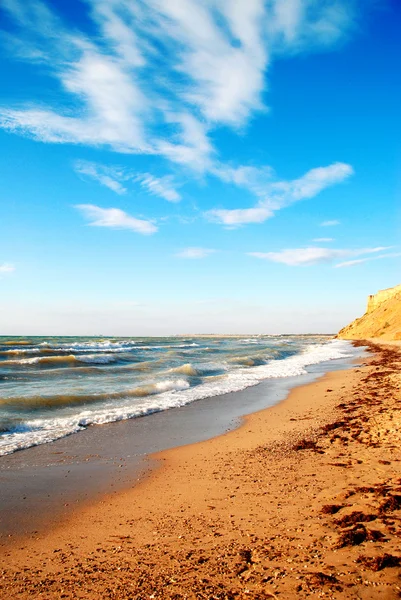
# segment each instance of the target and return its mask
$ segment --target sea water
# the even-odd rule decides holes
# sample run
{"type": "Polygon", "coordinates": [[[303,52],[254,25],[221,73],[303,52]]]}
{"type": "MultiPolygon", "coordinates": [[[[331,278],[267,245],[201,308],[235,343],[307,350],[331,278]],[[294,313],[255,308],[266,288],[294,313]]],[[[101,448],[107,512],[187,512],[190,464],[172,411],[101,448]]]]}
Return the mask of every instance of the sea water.
{"type": "Polygon", "coordinates": [[[198,336],[159,338],[20,337],[0,337],[0,455],[52,441],[80,431],[89,426],[138,417],[180,406],[202,399],[242,390],[268,379],[292,377],[305,374],[308,366],[324,362],[353,356],[354,350],[350,343],[322,335],[282,336],[256,335],[252,336],[198,336]]]}

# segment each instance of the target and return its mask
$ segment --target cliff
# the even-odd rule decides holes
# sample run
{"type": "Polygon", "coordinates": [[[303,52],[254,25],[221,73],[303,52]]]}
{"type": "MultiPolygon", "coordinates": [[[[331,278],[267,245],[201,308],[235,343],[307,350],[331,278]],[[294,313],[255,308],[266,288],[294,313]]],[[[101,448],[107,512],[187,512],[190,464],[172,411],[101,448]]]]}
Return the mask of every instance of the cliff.
{"type": "Polygon", "coordinates": [[[394,287],[379,291],[378,293],[368,297],[367,311],[362,317],[358,318],[339,332],[338,337],[344,339],[358,339],[379,338],[383,340],[401,340],[401,284],[394,287]]]}

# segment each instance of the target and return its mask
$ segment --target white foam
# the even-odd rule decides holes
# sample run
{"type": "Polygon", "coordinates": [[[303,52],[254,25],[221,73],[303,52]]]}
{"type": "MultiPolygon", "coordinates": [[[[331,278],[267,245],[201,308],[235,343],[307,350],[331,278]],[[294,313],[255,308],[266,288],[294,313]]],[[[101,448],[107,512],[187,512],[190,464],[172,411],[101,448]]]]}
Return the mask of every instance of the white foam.
{"type": "Polygon", "coordinates": [[[124,346],[120,345],[111,345],[109,346],[93,344],[92,346],[87,346],[76,344],[72,344],[68,346],[55,346],[51,348],[52,352],[61,352],[65,353],[70,352],[84,353],[88,353],[96,351],[96,353],[118,353],[129,352],[133,350],[137,350],[139,348],[133,344],[124,346]]]}
{"type": "Polygon", "coordinates": [[[18,365],[41,364],[47,365],[75,362],[73,361],[93,364],[105,364],[116,361],[115,355],[111,354],[86,354],[82,356],[80,355],[67,354],[59,355],[54,354],[49,356],[41,356],[29,358],[17,359],[13,359],[2,361],[0,365],[18,365]]]}
{"type": "Polygon", "coordinates": [[[189,382],[184,379],[176,379],[174,380],[168,380],[155,383],[154,386],[156,393],[161,393],[169,391],[179,391],[184,390],[189,388],[190,386],[189,382]]]}
{"type": "Polygon", "coordinates": [[[103,340],[105,341],[81,342],[75,342],[69,345],[65,344],[59,344],[55,346],[46,342],[42,344],[57,349],[61,347],[67,350],[71,348],[72,349],[79,351],[79,350],[83,351],[87,350],[91,351],[96,350],[104,350],[106,351],[116,349],[114,350],[118,350],[130,348],[135,346],[136,342],[132,340],[122,341],[118,341],[103,340]]]}
{"type": "Polygon", "coordinates": [[[115,355],[111,354],[90,354],[88,355],[80,356],[75,356],[76,360],[80,362],[92,364],[106,364],[117,361],[115,355]]]}
{"type": "Polygon", "coordinates": [[[37,353],[38,352],[37,348],[23,348],[25,349],[16,348],[18,349],[1,350],[0,355],[20,355],[37,353]]]}
{"type": "Polygon", "coordinates": [[[32,358],[18,359],[14,359],[2,361],[1,365],[19,364],[23,365],[24,364],[32,364],[39,363],[42,357],[34,357],[32,358]]]}

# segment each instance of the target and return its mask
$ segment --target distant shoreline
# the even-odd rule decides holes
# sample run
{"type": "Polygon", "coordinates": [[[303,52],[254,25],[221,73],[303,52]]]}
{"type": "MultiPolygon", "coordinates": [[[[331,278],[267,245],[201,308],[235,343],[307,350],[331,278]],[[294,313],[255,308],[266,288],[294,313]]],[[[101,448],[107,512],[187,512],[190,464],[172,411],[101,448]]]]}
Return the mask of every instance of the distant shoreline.
{"type": "Polygon", "coordinates": [[[206,338],[216,338],[214,337],[223,338],[262,337],[309,337],[314,336],[321,337],[333,337],[337,334],[333,333],[304,333],[300,334],[290,333],[289,334],[283,333],[279,334],[261,333],[255,333],[233,334],[220,334],[216,333],[204,334],[175,334],[170,337],[183,337],[206,338]]]}

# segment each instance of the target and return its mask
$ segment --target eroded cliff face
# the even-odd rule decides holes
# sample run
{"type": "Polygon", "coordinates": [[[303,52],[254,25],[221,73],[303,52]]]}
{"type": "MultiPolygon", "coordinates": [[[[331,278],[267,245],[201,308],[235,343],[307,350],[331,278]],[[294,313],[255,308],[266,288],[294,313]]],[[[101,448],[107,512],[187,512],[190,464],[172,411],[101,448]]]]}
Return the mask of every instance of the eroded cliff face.
{"type": "Polygon", "coordinates": [[[368,301],[367,310],[365,314],[351,323],[339,332],[338,337],[344,339],[358,339],[379,338],[383,340],[401,340],[401,284],[392,288],[380,291],[376,294],[369,296],[368,301]]]}

